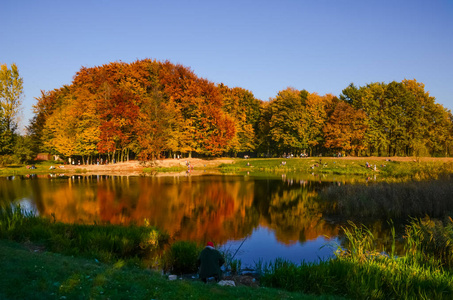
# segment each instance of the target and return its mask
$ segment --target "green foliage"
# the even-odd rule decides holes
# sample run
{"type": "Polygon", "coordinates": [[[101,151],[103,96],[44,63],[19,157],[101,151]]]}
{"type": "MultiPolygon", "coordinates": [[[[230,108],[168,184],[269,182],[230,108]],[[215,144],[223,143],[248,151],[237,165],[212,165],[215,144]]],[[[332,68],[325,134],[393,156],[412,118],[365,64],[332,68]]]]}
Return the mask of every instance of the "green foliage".
{"type": "Polygon", "coordinates": [[[32,151],[33,147],[31,143],[31,137],[29,136],[20,136],[20,135],[16,137],[16,140],[14,148],[14,155],[20,163],[29,163],[33,161],[36,156],[37,152],[36,154],[33,150],[32,151]]]}
{"type": "Polygon", "coordinates": [[[200,251],[203,249],[194,242],[186,241],[177,241],[171,245],[165,254],[164,259],[164,268],[176,274],[184,274],[193,273],[197,272],[198,267],[197,265],[197,261],[200,251]]]}
{"type": "Polygon", "coordinates": [[[0,155],[0,167],[4,167],[17,163],[16,158],[14,156],[10,155],[0,155]]]}
{"type": "Polygon", "coordinates": [[[413,80],[403,80],[402,82],[378,83],[371,83],[359,88],[352,84],[343,91],[340,97],[356,109],[364,112],[367,117],[366,121],[368,126],[363,141],[369,155],[385,155],[389,156],[402,155],[419,157],[420,155],[428,152],[432,155],[439,153],[446,156],[451,152],[452,132],[451,113],[440,105],[435,103],[435,99],[425,92],[423,84],[413,80]]]}

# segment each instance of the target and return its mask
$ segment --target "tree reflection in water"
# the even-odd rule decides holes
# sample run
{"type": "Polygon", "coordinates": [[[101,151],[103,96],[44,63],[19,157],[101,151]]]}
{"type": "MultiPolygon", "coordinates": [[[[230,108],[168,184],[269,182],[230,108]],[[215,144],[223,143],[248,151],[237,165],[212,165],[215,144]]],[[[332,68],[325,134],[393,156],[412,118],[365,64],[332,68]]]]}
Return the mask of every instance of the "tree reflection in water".
{"type": "Polygon", "coordinates": [[[201,243],[212,240],[220,245],[250,237],[250,241],[254,240],[253,236],[264,231],[273,233],[271,239],[276,239],[269,246],[302,244],[308,241],[319,241],[319,237],[338,235],[339,226],[328,222],[324,219],[321,204],[314,199],[319,189],[333,183],[288,179],[285,175],[281,178],[251,178],[247,176],[223,176],[219,175],[155,177],[101,176],[76,176],[61,178],[5,181],[0,179],[3,198],[31,201],[40,215],[49,217],[53,214],[57,221],[70,223],[101,224],[133,224],[142,225],[146,222],[168,233],[174,240],[191,240],[201,243]]]}

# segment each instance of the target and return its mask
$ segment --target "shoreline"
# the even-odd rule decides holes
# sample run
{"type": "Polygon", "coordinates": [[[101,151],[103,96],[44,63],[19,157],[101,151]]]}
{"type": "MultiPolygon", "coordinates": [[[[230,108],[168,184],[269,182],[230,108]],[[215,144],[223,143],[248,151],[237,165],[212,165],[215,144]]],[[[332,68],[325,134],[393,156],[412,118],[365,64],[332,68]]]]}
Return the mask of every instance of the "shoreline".
{"type": "Polygon", "coordinates": [[[418,162],[425,163],[453,163],[453,157],[423,157],[419,158],[411,157],[307,157],[305,158],[253,158],[249,159],[237,158],[224,158],[204,159],[196,158],[174,159],[163,159],[150,162],[142,162],[135,160],[125,162],[113,163],[101,165],[94,164],[90,165],[85,165],[53,164],[49,161],[41,161],[36,163],[36,169],[29,169],[28,166],[11,166],[0,168],[0,176],[7,176],[40,174],[77,175],[81,174],[102,175],[131,176],[171,176],[200,175],[210,173],[221,174],[220,167],[222,165],[237,171],[254,171],[261,169],[265,172],[274,169],[294,171],[294,168],[298,168],[304,172],[312,173],[313,165],[317,165],[322,163],[331,166],[336,163],[337,170],[346,170],[353,165],[359,173],[350,172],[350,175],[358,174],[363,176],[363,170],[359,167],[368,163],[379,165],[385,165],[387,162],[407,164],[409,166],[418,162]],[[187,173],[188,163],[190,164],[190,173],[187,173]],[[281,166],[284,161],[285,165],[281,166]]]}

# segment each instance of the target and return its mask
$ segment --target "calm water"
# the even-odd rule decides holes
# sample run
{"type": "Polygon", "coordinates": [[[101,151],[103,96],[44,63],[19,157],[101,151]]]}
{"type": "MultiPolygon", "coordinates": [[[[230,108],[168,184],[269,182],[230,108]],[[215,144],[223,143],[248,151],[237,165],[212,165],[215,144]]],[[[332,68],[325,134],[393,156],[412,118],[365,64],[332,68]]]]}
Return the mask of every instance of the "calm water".
{"type": "Polygon", "coordinates": [[[252,266],[260,260],[267,261],[282,257],[295,262],[306,261],[316,261],[332,255],[332,247],[321,247],[327,244],[336,244],[341,226],[325,219],[321,206],[315,199],[318,191],[333,184],[343,184],[337,181],[325,182],[290,178],[285,176],[264,178],[236,175],[170,176],[160,177],[79,175],[79,176],[50,178],[46,176],[42,178],[34,176],[0,178],[0,204],[17,203],[41,216],[54,217],[59,221],[70,223],[80,223],[143,224],[147,222],[167,232],[176,240],[190,240],[204,243],[208,240],[212,240],[223,249],[236,254],[235,258],[242,259],[243,266],[252,266]]]}

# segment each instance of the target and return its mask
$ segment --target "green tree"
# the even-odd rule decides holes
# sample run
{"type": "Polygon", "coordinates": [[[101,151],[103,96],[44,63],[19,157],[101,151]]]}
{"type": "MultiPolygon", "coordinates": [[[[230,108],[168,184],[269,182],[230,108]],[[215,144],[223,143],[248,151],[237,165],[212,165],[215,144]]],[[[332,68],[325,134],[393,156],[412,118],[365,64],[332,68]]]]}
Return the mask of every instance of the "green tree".
{"type": "Polygon", "coordinates": [[[36,154],[33,150],[32,143],[32,139],[30,135],[24,135],[26,136],[18,135],[16,138],[14,149],[14,155],[18,160],[21,163],[25,163],[32,162],[36,155],[36,154]]]}
{"type": "Polygon", "coordinates": [[[270,103],[270,107],[271,117],[269,123],[269,133],[272,140],[276,145],[276,149],[279,155],[284,152],[301,151],[309,147],[309,135],[308,128],[310,120],[305,107],[308,95],[307,91],[300,91],[292,88],[288,88],[280,92],[270,103]]]}

